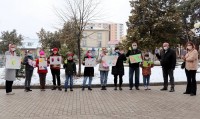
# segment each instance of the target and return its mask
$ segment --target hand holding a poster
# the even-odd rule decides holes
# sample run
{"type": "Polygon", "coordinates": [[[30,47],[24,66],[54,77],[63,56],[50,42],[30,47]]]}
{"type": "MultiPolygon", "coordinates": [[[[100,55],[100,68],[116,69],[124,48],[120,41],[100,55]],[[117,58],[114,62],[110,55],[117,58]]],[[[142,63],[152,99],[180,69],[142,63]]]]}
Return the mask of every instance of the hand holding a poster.
{"type": "Polygon", "coordinates": [[[102,60],[103,65],[104,67],[115,66],[118,58],[118,56],[104,56],[102,60]]]}
{"type": "Polygon", "coordinates": [[[54,65],[58,65],[61,64],[62,60],[61,56],[51,56],[50,59],[50,64],[54,65]]]}

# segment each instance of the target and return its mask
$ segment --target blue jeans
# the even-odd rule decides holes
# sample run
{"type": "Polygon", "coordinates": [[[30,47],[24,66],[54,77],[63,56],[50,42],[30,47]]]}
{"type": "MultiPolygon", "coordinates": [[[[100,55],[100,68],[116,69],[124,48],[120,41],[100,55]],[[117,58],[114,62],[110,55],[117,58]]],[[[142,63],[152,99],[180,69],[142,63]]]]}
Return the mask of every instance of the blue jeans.
{"type": "Polygon", "coordinates": [[[89,79],[88,87],[91,87],[91,85],[93,77],[91,76],[85,76],[83,82],[83,86],[84,88],[87,81],[88,77],[89,79]]]}
{"type": "Polygon", "coordinates": [[[100,71],[100,78],[101,86],[106,86],[107,85],[107,81],[108,73],[110,71],[100,71]]]}
{"type": "Polygon", "coordinates": [[[65,89],[69,88],[68,87],[68,83],[70,79],[70,88],[74,87],[73,86],[73,75],[66,75],[65,85],[65,89]]]}
{"type": "Polygon", "coordinates": [[[139,87],[139,79],[140,71],[139,67],[135,68],[129,67],[129,87],[132,88],[133,86],[133,77],[135,71],[135,87],[139,87]]]}
{"type": "Polygon", "coordinates": [[[150,76],[151,75],[146,75],[148,76],[143,76],[143,83],[145,87],[149,86],[150,76]]]}

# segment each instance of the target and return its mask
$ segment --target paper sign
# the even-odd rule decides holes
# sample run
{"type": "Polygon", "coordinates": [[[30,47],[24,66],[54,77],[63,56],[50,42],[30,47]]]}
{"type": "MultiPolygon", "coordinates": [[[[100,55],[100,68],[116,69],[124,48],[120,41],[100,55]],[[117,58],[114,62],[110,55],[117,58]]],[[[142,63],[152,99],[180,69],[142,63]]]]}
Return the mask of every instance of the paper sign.
{"type": "Polygon", "coordinates": [[[118,56],[104,56],[102,59],[103,66],[105,67],[112,66],[116,66],[116,61],[117,63],[118,56]]]}
{"type": "Polygon", "coordinates": [[[148,67],[154,63],[151,61],[143,61],[143,67],[148,67]]]}
{"type": "Polygon", "coordinates": [[[28,64],[33,67],[36,67],[36,61],[29,59],[28,60],[28,64]]]}
{"type": "Polygon", "coordinates": [[[46,58],[39,58],[39,70],[47,70],[47,62],[46,58]]]}
{"type": "Polygon", "coordinates": [[[96,66],[96,58],[85,58],[85,67],[92,67],[96,66]]]}
{"type": "Polygon", "coordinates": [[[6,69],[20,69],[21,67],[21,57],[17,56],[14,56],[6,55],[6,67],[5,65],[6,69]]]}
{"type": "Polygon", "coordinates": [[[135,54],[137,55],[133,55],[129,56],[130,61],[131,63],[135,63],[142,62],[142,59],[141,54],[135,54]]]}
{"type": "Polygon", "coordinates": [[[62,59],[61,56],[50,56],[50,64],[56,65],[61,64],[62,59]]]}

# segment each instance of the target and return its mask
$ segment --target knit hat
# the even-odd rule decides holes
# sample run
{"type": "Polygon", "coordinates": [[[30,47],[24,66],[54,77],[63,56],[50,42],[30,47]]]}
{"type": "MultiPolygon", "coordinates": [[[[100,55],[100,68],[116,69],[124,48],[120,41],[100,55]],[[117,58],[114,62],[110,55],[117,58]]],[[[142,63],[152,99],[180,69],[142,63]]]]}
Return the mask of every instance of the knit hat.
{"type": "Polygon", "coordinates": [[[53,51],[58,51],[58,48],[53,48],[53,51]]]}
{"type": "Polygon", "coordinates": [[[45,53],[42,49],[39,54],[41,55],[45,55],[45,53]]]}
{"type": "Polygon", "coordinates": [[[67,55],[68,57],[71,56],[73,57],[75,55],[72,53],[68,53],[67,55]]]}

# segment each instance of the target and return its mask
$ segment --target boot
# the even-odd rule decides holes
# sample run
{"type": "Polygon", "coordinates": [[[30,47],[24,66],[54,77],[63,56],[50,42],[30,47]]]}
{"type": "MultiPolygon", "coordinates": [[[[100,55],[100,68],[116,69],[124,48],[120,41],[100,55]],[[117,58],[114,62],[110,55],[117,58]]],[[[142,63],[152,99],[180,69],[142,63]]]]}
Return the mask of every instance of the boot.
{"type": "Polygon", "coordinates": [[[62,89],[59,85],[58,90],[61,91],[62,91],[62,89]]]}
{"type": "Polygon", "coordinates": [[[169,92],[174,92],[175,91],[173,87],[172,86],[169,92]]]}
{"type": "Polygon", "coordinates": [[[85,87],[82,87],[82,91],[86,90],[85,89],[85,87]]]}
{"type": "Polygon", "coordinates": [[[28,91],[33,91],[29,88],[27,88],[28,91]]]}
{"type": "Polygon", "coordinates": [[[88,90],[92,91],[92,88],[90,87],[88,87],[88,90]]]}
{"type": "Polygon", "coordinates": [[[55,86],[53,86],[52,90],[56,90],[57,87],[55,86]]]}
{"type": "Polygon", "coordinates": [[[162,91],[169,90],[165,87],[161,88],[163,89],[159,89],[162,91]]]}
{"type": "Polygon", "coordinates": [[[73,91],[73,88],[70,88],[70,91],[73,91]]]}
{"type": "Polygon", "coordinates": [[[117,90],[117,86],[115,86],[114,90],[117,90]]]}
{"type": "Polygon", "coordinates": [[[24,88],[26,89],[23,91],[28,92],[28,88],[24,88]]]}
{"type": "Polygon", "coordinates": [[[102,86],[101,90],[104,90],[104,86],[102,86]]]}
{"type": "Polygon", "coordinates": [[[106,86],[104,86],[104,90],[107,90],[106,86]]]}
{"type": "Polygon", "coordinates": [[[123,90],[121,86],[120,85],[119,90],[123,90]]]}

